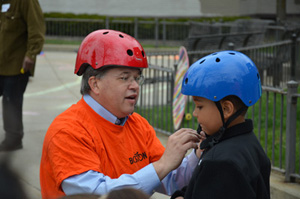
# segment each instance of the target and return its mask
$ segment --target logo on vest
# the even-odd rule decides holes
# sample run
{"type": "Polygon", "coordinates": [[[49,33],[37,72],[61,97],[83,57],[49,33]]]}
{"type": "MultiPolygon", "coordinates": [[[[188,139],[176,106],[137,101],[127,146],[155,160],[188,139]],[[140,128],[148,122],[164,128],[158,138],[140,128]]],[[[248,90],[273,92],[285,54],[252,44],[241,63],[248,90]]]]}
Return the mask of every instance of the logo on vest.
{"type": "Polygon", "coordinates": [[[137,151],[132,158],[129,158],[130,163],[132,164],[136,163],[145,159],[147,159],[147,157],[146,152],[138,153],[137,151]]]}

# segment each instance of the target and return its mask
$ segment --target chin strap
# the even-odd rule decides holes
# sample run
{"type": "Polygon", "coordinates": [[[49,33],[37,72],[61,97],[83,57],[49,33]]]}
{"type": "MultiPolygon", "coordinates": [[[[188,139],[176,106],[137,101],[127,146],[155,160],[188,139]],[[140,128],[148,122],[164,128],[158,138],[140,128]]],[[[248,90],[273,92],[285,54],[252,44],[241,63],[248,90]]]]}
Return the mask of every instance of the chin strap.
{"type": "Polygon", "coordinates": [[[200,144],[200,148],[203,149],[210,148],[217,144],[221,139],[223,136],[225,132],[225,131],[231,122],[237,118],[243,112],[248,108],[244,107],[241,108],[237,111],[230,117],[229,117],[227,121],[225,123],[224,116],[224,115],[220,101],[215,102],[215,103],[220,113],[223,125],[219,130],[218,132],[211,136],[210,136],[200,144]]]}

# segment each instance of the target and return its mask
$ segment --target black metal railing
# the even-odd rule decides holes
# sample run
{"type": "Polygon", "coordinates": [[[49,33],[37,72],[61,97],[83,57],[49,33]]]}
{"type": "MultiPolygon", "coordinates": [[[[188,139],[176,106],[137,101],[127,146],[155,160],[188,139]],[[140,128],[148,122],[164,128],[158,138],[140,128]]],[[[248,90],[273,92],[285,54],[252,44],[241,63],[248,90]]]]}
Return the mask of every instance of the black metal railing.
{"type": "MultiPolygon", "coordinates": [[[[300,44],[299,40],[288,40],[271,44],[244,48],[234,49],[248,55],[256,64],[259,70],[262,81],[263,93],[261,99],[253,106],[248,110],[247,117],[254,121],[254,130],[263,147],[271,160],[273,169],[285,173],[286,181],[292,181],[300,178],[300,110],[297,106],[297,102],[300,96],[297,92],[298,84],[294,78],[298,77],[299,71],[294,74],[293,70],[299,68],[299,48],[300,44]],[[297,53],[297,56],[292,55],[297,53]]],[[[146,118],[156,131],[170,135],[175,131],[172,118],[172,107],[174,84],[174,78],[178,56],[178,51],[161,53],[157,52],[147,54],[150,69],[144,70],[145,82],[141,87],[140,96],[136,111],[146,118]]],[[[193,113],[194,107],[191,97],[188,97],[184,118],[182,120],[181,127],[187,127],[196,129],[198,124],[195,118],[185,117],[193,113]]],[[[190,64],[202,57],[215,51],[188,51],[190,64]]]]}

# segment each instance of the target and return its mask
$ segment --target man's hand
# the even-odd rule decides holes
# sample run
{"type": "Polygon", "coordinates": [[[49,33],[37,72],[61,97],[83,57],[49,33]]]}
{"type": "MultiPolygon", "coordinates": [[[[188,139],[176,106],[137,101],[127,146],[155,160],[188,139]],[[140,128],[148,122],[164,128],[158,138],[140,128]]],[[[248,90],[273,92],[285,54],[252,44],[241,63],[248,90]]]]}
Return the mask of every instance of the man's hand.
{"type": "Polygon", "coordinates": [[[24,71],[25,72],[26,72],[32,69],[33,68],[35,63],[34,60],[30,59],[29,57],[25,56],[25,58],[24,58],[22,67],[24,71]]]}
{"type": "Polygon", "coordinates": [[[200,134],[200,141],[198,145],[198,149],[196,150],[196,154],[199,159],[201,155],[203,151],[203,150],[200,149],[200,145],[202,141],[206,139],[206,135],[204,131],[201,131],[200,134]]]}
{"type": "Polygon", "coordinates": [[[170,172],[178,167],[181,163],[186,154],[189,149],[193,148],[197,149],[198,148],[198,144],[200,140],[200,136],[195,130],[187,128],[182,128],[173,134],[169,137],[167,142],[165,151],[161,158],[157,161],[153,163],[153,165],[161,181],[169,172],[170,172]]]}

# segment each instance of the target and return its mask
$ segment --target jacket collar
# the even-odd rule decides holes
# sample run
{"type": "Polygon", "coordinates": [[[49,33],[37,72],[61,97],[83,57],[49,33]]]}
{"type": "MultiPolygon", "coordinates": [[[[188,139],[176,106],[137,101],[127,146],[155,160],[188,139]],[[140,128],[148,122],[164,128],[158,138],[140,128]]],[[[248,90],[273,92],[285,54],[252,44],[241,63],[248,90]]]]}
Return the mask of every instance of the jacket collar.
{"type": "Polygon", "coordinates": [[[238,124],[226,129],[223,133],[221,128],[219,132],[218,132],[213,135],[208,137],[201,143],[200,148],[203,149],[209,149],[220,142],[227,139],[244,134],[249,133],[253,131],[253,125],[252,120],[246,119],[245,122],[238,124]]]}

